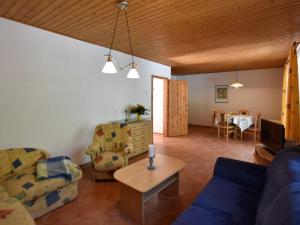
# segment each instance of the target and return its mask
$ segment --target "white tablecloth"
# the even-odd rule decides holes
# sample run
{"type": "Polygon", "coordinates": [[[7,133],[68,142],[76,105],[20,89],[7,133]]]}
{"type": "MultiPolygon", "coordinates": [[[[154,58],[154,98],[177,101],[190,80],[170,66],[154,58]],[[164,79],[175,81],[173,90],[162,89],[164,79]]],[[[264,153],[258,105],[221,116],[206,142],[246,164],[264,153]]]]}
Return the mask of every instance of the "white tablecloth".
{"type": "Polygon", "coordinates": [[[242,132],[249,128],[253,125],[254,121],[254,117],[250,115],[232,115],[231,118],[232,123],[233,123],[238,126],[241,130],[242,132]]]}

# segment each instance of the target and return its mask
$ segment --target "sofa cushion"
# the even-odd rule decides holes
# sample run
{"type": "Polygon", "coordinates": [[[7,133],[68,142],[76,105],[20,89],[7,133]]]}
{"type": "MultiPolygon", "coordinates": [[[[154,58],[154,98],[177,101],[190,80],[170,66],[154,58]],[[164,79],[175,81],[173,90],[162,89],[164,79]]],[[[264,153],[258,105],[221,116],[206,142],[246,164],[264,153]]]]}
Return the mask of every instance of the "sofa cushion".
{"type": "Polygon", "coordinates": [[[45,158],[47,154],[43,150],[34,148],[15,148],[13,149],[9,149],[8,152],[9,158],[13,172],[19,172],[23,170],[36,164],[37,161],[42,158],[45,158]]]}
{"type": "Polygon", "coordinates": [[[36,179],[36,167],[31,167],[15,174],[7,179],[3,181],[3,185],[7,191],[11,196],[16,198],[23,203],[34,200],[42,196],[46,193],[56,190],[61,187],[65,186],[69,184],[69,182],[62,178],[57,178],[49,179],[38,181],[36,179]]]}
{"type": "Polygon", "coordinates": [[[124,167],[124,158],[122,154],[121,153],[111,152],[104,152],[97,154],[97,155],[94,160],[94,169],[97,170],[112,170],[124,167]]]}
{"type": "MultiPolygon", "coordinates": [[[[217,218],[221,222],[215,224],[230,224],[253,225],[255,221],[255,217],[257,208],[259,203],[260,193],[253,189],[240,185],[219,177],[215,176],[210,181],[192,205],[206,211],[214,215],[207,218],[213,218],[212,225],[217,218]]],[[[207,223],[202,223],[201,219],[201,225],[207,223]]]]}
{"type": "Polygon", "coordinates": [[[260,202],[256,220],[256,225],[279,225],[283,224],[288,225],[293,225],[300,224],[300,151],[300,147],[295,147],[283,150],[276,156],[276,157],[268,169],[266,177],[266,182],[260,202]]]}

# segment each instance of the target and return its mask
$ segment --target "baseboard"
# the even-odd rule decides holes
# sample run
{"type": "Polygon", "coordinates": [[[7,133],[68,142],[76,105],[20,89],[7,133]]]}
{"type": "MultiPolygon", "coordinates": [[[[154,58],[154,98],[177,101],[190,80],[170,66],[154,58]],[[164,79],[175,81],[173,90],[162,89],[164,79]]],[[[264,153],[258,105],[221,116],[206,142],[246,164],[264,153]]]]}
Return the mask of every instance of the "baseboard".
{"type": "Polygon", "coordinates": [[[188,126],[193,127],[202,127],[207,128],[211,128],[214,126],[208,125],[204,125],[192,124],[188,124],[188,126]]]}

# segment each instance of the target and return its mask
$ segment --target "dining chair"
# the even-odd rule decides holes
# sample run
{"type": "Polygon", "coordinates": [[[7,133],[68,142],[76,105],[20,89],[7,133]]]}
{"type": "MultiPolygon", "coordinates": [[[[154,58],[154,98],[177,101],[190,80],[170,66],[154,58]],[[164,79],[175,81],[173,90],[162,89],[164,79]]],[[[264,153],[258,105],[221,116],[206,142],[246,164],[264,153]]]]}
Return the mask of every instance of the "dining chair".
{"type": "Polygon", "coordinates": [[[227,142],[229,140],[229,136],[231,133],[235,133],[233,134],[236,135],[236,129],[235,127],[230,120],[230,114],[228,113],[217,113],[216,116],[220,118],[220,121],[217,126],[218,130],[218,140],[220,137],[220,132],[222,131],[224,136],[224,132],[225,133],[227,142]]]}
{"type": "Polygon", "coordinates": [[[239,109],[238,114],[241,115],[249,115],[249,110],[245,109],[239,109]]]}
{"type": "Polygon", "coordinates": [[[217,122],[216,117],[217,119],[217,113],[218,113],[222,112],[218,109],[212,109],[212,127],[217,127],[217,122]]]}
{"type": "Polygon", "coordinates": [[[243,135],[245,134],[249,135],[247,134],[253,135],[254,141],[255,144],[256,142],[257,137],[260,133],[260,129],[261,113],[259,112],[255,114],[254,119],[254,123],[251,127],[240,133],[241,140],[243,140],[243,135]]]}

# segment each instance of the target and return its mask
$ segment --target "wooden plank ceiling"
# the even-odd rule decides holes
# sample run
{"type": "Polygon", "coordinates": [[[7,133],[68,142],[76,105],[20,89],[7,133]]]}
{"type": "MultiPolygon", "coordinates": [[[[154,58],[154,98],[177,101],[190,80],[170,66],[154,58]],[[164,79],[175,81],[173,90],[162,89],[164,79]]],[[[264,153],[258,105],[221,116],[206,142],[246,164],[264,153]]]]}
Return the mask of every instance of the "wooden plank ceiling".
{"type": "MultiPolygon", "coordinates": [[[[237,64],[243,69],[251,69],[277,67],[283,66],[287,57],[289,47],[292,41],[300,41],[300,0],[129,0],[128,17],[133,39],[134,55],[170,66],[172,66],[172,74],[192,74],[233,70],[237,64]]],[[[115,0],[0,0],[0,16],[6,18],[78,39],[103,46],[108,47],[110,43],[116,15],[115,0]]],[[[122,13],[119,21],[114,49],[128,53],[129,49],[124,15],[122,13]]]]}

